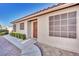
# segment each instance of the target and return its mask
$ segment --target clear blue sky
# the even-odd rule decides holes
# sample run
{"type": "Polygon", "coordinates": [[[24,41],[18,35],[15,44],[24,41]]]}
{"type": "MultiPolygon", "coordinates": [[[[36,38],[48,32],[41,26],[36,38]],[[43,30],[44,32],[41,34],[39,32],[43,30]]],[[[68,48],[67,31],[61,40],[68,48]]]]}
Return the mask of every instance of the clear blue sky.
{"type": "Polygon", "coordinates": [[[53,5],[53,2],[52,4],[44,3],[3,3],[1,4],[0,2],[0,24],[2,24],[8,26],[10,25],[10,22],[17,19],[30,14],[40,10],[48,7],[53,5]]]}

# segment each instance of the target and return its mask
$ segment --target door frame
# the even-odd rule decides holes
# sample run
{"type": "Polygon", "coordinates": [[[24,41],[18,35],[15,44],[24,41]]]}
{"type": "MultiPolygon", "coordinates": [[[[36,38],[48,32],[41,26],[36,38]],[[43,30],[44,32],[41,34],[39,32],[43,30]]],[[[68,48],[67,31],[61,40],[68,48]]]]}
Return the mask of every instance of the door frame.
{"type": "Polygon", "coordinates": [[[32,34],[32,37],[35,38],[37,38],[38,34],[38,26],[37,28],[38,23],[37,20],[34,20],[32,25],[33,25],[32,29],[33,28],[32,32],[33,30],[32,34]],[[36,25],[35,26],[35,24],[36,24],[36,25]]]}

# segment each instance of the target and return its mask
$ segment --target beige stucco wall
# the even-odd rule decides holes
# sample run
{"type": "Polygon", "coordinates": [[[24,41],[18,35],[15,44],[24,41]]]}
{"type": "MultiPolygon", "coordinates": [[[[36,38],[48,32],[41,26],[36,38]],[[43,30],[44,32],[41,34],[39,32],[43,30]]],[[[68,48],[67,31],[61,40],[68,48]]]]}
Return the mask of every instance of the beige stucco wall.
{"type": "MultiPolygon", "coordinates": [[[[53,47],[61,48],[62,49],[71,51],[79,53],[79,6],[74,6],[76,7],[72,7],[57,11],[47,14],[37,17],[38,25],[38,36],[37,41],[41,43],[49,45],[53,47]],[[49,36],[49,16],[51,16],[64,13],[71,12],[73,11],[77,11],[77,39],[67,38],[57,37],[49,36]]],[[[32,36],[30,37],[33,38],[33,28],[32,24],[33,22],[30,23],[30,25],[28,25],[28,21],[33,19],[28,19],[30,20],[21,21],[24,22],[25,26],[25,29],[24,30],[20,30],[20,27],[19,26],[21,22],[16,23],[17,27],[16,25],[16,31],[21,33],[25,33],[27,37],[28,36],[32,36]],[[28,28],[29,26],[29,30],[28,28]],[[31,30],[30,31],[30,29],[31,29],[31,30]],[[29,32],[29,33],[28,34],[28,32],[29,32]]]]}
{"type": "Polygon", "coordinates": [[[33,38],[33,22],[35,22],[37,18],[36,17],[31,19],[30,19],[16,23],[15,22],[16,26],[16,32],[22,33],[27,35],[25,36],[28,38],[33,38]],[[20,30],[20,23],[24,23],[24,30],[20,30]],[[31,22],[31,20],[32,20],[32,21],[31,22]]]}
{"type": "Polygon", "coordinates": [[[38,36],[37,40],[42,43],[45,44],[50,45],[50,46],[59,48],[71,51],[79,53],[79,6],[74,6],[76,7],[72,7],[61,10],[57,11],[47,14],[43,15],[38,17],[38,36]],[[73,11],[77,11],[77,39],[68,38],[58,37],[49,36],[49,16],[51,16],[64,13],[71,12],[73,11]]]}
{"type": "Polygon", "coordinates": [[[22,21],[22,22],[15,23],[16,25],[16,32],[22,33],[27,35],[27,19],[26,21],[22,21]],[[24,23],[24,30],[20,30],[20,23],[24,23]]]}

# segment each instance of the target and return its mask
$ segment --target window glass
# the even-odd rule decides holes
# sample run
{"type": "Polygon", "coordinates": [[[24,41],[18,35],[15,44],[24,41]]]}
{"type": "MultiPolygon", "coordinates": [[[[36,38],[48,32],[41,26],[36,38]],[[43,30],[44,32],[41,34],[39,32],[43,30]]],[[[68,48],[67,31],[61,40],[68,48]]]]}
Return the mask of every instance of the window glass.
{"type": "Polygon", "coordinates": [[[24,30],[24,23],[20,23],[20,30],[24,30]]]}
{"type": "Polygon", "coordinates": [[[70,13],[59,14],[61,15],[56,15],[49,17],[49,34],[50,36],[63,37],[72,38],[76,38],[76,12],[68,12],[70,13]]]}

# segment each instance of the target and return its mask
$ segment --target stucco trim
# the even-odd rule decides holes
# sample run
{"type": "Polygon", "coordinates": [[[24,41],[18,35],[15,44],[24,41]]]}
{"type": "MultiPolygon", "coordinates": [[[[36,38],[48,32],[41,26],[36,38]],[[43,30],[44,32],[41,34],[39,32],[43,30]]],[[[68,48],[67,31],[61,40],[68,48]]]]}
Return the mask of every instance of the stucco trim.
{"type": "Polygon", "coordinates": [[[31,18],[39,16],[52,12],[65,8],[66,8],[79,4],[77,3],[68,3],[64,4],[51,8],[44,10],[34,14],[26,16],[16,20],[11,22],[11,23],[15,23],[23,21],[31,18]]]}

